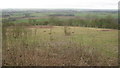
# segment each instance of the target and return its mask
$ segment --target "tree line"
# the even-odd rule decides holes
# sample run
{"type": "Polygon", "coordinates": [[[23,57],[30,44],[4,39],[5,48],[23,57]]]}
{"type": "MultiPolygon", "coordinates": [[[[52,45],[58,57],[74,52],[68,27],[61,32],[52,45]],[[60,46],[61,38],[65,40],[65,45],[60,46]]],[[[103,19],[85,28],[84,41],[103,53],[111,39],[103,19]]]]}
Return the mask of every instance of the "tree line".
{"type": "MultiPolygon", "coordinates": [[[[118,21],[117,19],[112,17],[113,16],[108,16],[104,18],[100,18],[96,17],[92,18],[84,18],[76,17],[67,19],[61,18],[59,18],[55,16],[51,16],[47,19],[49,20],[43,21],[39,21],[36,19],[31,19],[29,18],[27,23],[23,23],[21,24],[34,25],[46,25],[61,26],[78,26],[89,27],[104,28],[116,29],[120,28],[120,24],[119,26],[118,21]]],[[[11,22],[16,20],[9,18],[8,19],[4,19],[2,20],[3,24],[9,25],[13,25],[17,23],[13,23],[11,22]]]]}
{"type": "Polygon", "coordinates": [[[108,16],[104,18],[83,18],[77,17],[70,19],[62,19],[55,17],[51,17],[46,21],[40,22],[35,19],[29,19],[29,23],[32,25],[46,25],[61,26],[77,26],[90,27],[103,28],[118,29],[118,27],[120,27],[119,23],[118,25],[118,20],[114,18],[110,17],[112,16],[108,16]]]}

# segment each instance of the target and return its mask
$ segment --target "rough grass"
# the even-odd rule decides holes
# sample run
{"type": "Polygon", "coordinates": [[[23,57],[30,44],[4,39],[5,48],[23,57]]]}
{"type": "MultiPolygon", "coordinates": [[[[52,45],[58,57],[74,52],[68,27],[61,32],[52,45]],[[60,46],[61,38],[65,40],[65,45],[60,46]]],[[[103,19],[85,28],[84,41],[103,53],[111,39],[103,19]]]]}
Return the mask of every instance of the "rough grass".
{"type": "Polygon", "coordinates": [[[117,65],[118,47],[118,34],[117,36],[118,31],[117,30],[101,31],[102,29],[101,30],[97,28],[93,29],[84,27],[69,27],[69,32],[70,30],[71,34],[70,36],[66,36],[64,33],[64,27],[60,26],[54,26],[52,29],[40,28],[30,28],[22,29],[20,37],[14,38],[13,33],[19,33],[17,32],[11,32],[16,28],[9,30],[11,29],[7,29],[7,33],[6,31],[7,36],[6,45],[3,46],[3,65],[7,66],[11,65],[10,66],[16,65],[17,66],[29,66],[27,65],[36,66],[66,66],[70,65],[81,66],[113,66],[117,65]],[[26,30],[28,31],[23,31],[26,30]],[[51,31],[49,30],[51,29],[51,31]]]}

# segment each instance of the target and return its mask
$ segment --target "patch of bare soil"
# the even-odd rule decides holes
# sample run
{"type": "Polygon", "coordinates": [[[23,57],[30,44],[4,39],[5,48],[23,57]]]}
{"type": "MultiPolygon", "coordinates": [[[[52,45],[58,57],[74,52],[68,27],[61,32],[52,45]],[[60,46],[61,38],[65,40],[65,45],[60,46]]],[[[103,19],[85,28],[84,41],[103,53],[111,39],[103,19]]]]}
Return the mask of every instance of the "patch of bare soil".
{"type": "Polygon", "coordinates": [[[53,28],[53,26],[29,26],[29,28],[53,28]]]}
{"type": "Polygon", "coordinates": [[[99,31],[112,31],[112,29],[96,29],[99,31]]]}

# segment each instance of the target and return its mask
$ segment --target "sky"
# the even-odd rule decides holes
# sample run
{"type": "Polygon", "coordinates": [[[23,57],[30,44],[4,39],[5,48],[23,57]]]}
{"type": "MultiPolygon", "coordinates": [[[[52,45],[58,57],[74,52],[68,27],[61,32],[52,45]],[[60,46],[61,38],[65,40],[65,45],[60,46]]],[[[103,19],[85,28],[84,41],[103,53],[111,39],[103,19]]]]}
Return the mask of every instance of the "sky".
{"type": "Polygon", "coordinates": [[[33,8],[48,9],[60,9],[58,8],[63,9],[63,8],[70,9],[118,9],[118,4],[119,0],[1,0],[0,3],[0,7],[1,9],[8,8],[33,8]]]}

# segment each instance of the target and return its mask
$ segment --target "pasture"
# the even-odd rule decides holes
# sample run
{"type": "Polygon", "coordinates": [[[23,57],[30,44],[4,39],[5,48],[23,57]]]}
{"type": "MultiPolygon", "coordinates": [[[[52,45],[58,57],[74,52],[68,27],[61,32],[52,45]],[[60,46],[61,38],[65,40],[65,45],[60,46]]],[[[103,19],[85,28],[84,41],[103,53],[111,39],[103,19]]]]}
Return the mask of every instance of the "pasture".
{"type": "Polygon", "coordinates": [[[66,66],[70,65],[81,66],[113,66],[117,65],[118,51],[118,30],[114,29],[93,28],[87,27],[79,27],[73,26],[75,27],[67,26],[25,26],[16,26],[12,27],[8,27],[6,30],[6,40],[3,47],[3,65],[7,66],[11,65],[9,66],[66,66]],[[66,35],[65,33],[66,29],[69,34],[66,35]]]}

